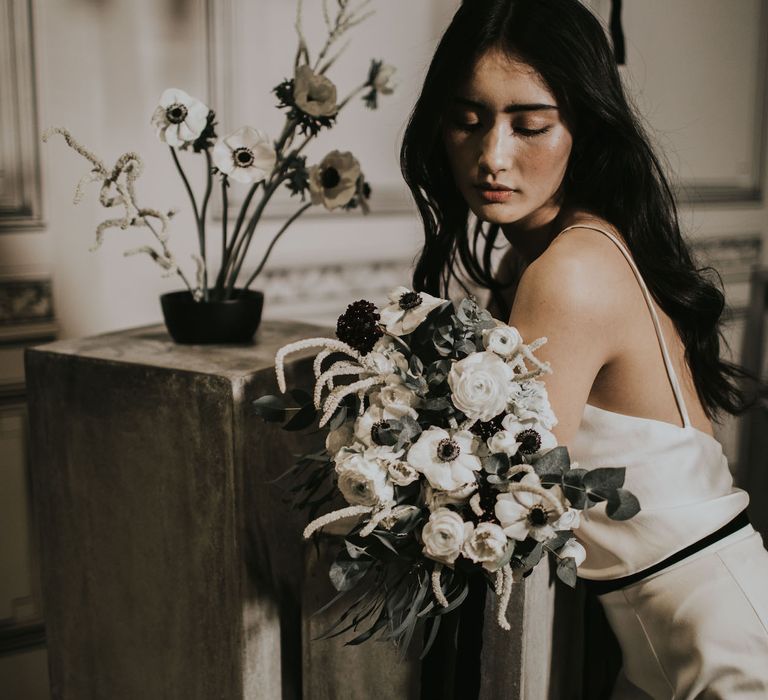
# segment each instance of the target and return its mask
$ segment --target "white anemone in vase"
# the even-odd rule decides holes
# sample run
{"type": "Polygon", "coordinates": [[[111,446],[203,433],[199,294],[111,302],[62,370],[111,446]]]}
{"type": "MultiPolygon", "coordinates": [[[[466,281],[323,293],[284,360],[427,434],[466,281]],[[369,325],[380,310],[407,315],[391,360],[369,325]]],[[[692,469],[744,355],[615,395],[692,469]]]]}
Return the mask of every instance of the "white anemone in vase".
{"type": "Polygon", "coordinates": [[[446,491],[454,490],[465,484],[477,482],[475,472],[481,468],[481,462],[475,453],[476,438],[470,431],[457,431],[452,435],[444,429],[434,426],[422,432],[418,439],[410,448],[407,455],[407,461],[415,469],[426,477],[432,487],[446,491]]]}
{"type": "Polygon", "coordinates": [[[315,117],[330,117],[338,113],[337,96],[337,89],[333,82],[323,75],[315,73],[310,66],[303,64],[296,69],[294,82],[293,97],[296,106],[305,113],[315,117]]]}
{"type": "Polygon", "coordinates": [[[500,356],[489,351],[474,353],[453,364],[448,375],[448,381],[451,391],[451,399],[454,405],[471,420],[488,421],[500,414],[506,409],[514,379],[514,370],[500,356]]]}
{"type": "Polygon", "coordinates": [[[557,521],[568,508],[561,488],[557,485],[547,489],[542,488],[538,475],[528,474],[519,482],[522,488],[516,488],[515,484],[510,484],[510,492],[499,494],[496,499],[494,512],[504,532],[508,537],[522,542],[529,536],[540,542],[548,540],[555,534],[557,521]]]}
{"type": "Polygon", "coordinates": [[[443,304],[446,300],[434,297],[422,292],[415,292],[403,286],[398,286],[388,293],[389,304],[380,310],[381,322],[390,334],[400,336],[411,333],[424,321],[431,311],[443,304]]]}
{"type": "Polygon", "coordinates": [[[362,174],[360,165],[356,158],[349,152],[342,152],[335,150],[327,154],[319,164],[308,167],[310,196],[313,204],[322,204],[326,209],[331,210],[345,206],[351,201],[357,192],[358,186],[358,181],[362,174]]]}
{"type": "Polygon", "coordinates": [[[156,128],[158,137],[164,142],[173,147],[183,147],[196,141],[205,130],[210,110],[205,104],[181,90],[176,88],[168,88],[162,93],[159,104],[152,115],[151,122],[156,128]]]}
{"type": "Polygon", "coordinates": [[[266,179],[273,171],[276,161],[276,153],[272,144],[266,135],[256,129],[246,126],[218,142],[213,149],[213,161],[217,168],[223,173],[234,180],[245,184],[256,183],[266,179]]]}
{"type": "Polygon", "coordinates": [[[396,71],[395,67],[389,64],[382,64],[379,67],[373,80],[373,87],[382,94],[387,95],[392,94],[397,86],[392,79],[392,78],[396,71]]]}

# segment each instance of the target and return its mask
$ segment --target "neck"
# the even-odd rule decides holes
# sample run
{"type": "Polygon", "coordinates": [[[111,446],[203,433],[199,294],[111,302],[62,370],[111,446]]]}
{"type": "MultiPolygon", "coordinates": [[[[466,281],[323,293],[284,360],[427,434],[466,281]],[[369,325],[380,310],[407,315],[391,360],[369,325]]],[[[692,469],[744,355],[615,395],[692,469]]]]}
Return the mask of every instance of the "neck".
{"type": "Polygon", "coordinates": [[[531,263],[542,254],[564,226],[565,214],[562,208],[554,207],[547,210],[540,210],[519,221],[501,226],[502,231],[515,250],[523,259],[527,265],[531,263]]]}

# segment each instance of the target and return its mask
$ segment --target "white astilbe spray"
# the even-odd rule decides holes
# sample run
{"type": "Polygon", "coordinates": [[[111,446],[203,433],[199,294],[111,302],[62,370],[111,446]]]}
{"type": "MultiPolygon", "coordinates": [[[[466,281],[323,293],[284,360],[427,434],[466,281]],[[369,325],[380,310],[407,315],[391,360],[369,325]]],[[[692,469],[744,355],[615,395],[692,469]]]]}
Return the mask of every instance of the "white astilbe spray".
{"type": "Polygon", "coordinates": [[[436,600],[441,607],[448,608],[449,603],[442,589],[441,582],[441,573],[443,568],[442,564],[438,562],[435,565],[431,575],[432,590],[436,600]]]}
{"type": "Polygon", "coordinates": [[[502,629],[509,631],[511,627],[506,615],[507,610],[511,597],[513,581],[513,576],[510,564],[506,564],[501,570],[502,577],[501,584],[501,592],[498,605],[497,614],[497,622],[502,629]]]}
{"type": "MultiPolygon", "coordinates": [[[[275,359],[275,367],[279,390],[284,394],[286,390],[285,369],[284,365],[286,357],[292,353],[311,348],[324,348],[326,352],[326,356],[332,352],[341,352],[350,355],[353,359],[360,360],[361,358],[360,353],[346,343],[335,339],[327,338],[309,338],[303,340],[288,344],[280,348],[276,354],[275,359]]],[[[320,364],[315,361],[315,377],[317,378],[320,373],[320,364]]]]}
{"type": "Polygon", "coordinates": [[[53,135],[60,134],[71,148],[91,163],[92,170],[78,181],[73,201],[76,205],[83,199],[85,185],[101,180],[102,184],[99,194],[99,202],[106,208],[121,206],[125,209],[123,217],[106,219],[96,227],[96,244],[89,250],[94,251],[100,247],[104,232],[111,228],[127,229],[132,226],[149,228],[162,248],[160,252],[148,245],[126,251],[125,255],[145,253],[170,274],[178,274],[191,293],[195,292],[167,246],[167,231],[170,219],[174,212],[164,213],[156,209],[140,207],[137,202],[135,187],[136,180],[143,170],[143,161],[136,152],[128,152],[121,155],[110,171],[99,158],[75,140],[67,129],[60,127],[51,127],[45,131],[42,137],[44,143],[53,135]],[[160,225],[159,231],[151,224],[151,219],[158,221],[160,225]]]}

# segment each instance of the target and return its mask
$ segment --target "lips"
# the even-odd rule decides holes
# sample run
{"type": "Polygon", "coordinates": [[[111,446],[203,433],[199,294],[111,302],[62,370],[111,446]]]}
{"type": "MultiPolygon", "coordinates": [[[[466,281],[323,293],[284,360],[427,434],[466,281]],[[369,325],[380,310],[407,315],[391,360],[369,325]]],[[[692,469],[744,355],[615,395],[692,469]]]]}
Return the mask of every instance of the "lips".
{"type": "Polygon", "coordinates": [[[507,201],[518,191],[502,185],[492,184],[486,184],[485,183],[476,186],[482,199],[487,202],[492,203],[499,203],[507,201]]]}

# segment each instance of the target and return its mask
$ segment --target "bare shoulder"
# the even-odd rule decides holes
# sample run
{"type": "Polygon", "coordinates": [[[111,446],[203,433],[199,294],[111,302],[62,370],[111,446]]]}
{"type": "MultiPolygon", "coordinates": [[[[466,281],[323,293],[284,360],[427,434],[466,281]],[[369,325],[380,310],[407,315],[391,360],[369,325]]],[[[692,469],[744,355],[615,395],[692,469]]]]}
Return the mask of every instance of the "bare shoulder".
{"type": "Polygon", "coordinates": [[[634,298],[633,277],[631,269],[615,243],[605,235],[591,229],[578,227],[558,236],[549,246],[522,274],[515,303],[545,305],[553,314],[584,316],[606,323],[618,321],[626,311],[626,305],[634,298]]]}

